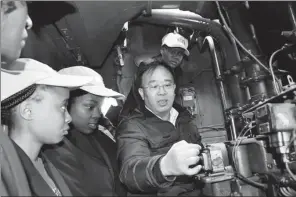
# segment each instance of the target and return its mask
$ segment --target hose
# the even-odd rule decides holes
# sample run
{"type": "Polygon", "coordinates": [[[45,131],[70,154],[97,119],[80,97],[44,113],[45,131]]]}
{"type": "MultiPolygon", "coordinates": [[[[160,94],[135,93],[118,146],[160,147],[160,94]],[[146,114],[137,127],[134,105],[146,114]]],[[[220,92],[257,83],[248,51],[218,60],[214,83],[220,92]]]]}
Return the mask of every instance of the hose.
{"type": "MultiPolygon", "coordinates": [[[[286,162],[285,165],[286,169],[291,177],[292,177],[293,180],[296,181],[296,177],[295,175],[291,170],[289,166],[289,162],[286,162]]],[[[289,147],[290,147],[296,138],[295,130],[293,131],[294,135],[293,137],[286,148],[286,154],[288,154],[289,147]]]]}
{"type": "Polygon", "coordinates": [[[268,188],[266,184],[259,183],[245,177],[238,173],[237,172],[236,177],[237,177],[241,180],[247,183],[248,184],[260,189],[267,190],[267,188],[268,188]]]}
{"type": "Polygon", "coordinates": [[[276,82],[276,81],[273,69],[272,63],[273,59],[277,53],[278,54],[281,50],[282,52],[283,48],[276,50],[271,56],[269,60],[269,66],[271,73],[273,81],[274,86],[277,94],[278,94],[280,93],[278,85],[276,82]]]}
{"type": "Polygon", "coordinates": [[[295,197],[296,195],[296,191],[291,188],[287,187],[282,187],[279,189],[282,195],[286,197],[295,197]]]}

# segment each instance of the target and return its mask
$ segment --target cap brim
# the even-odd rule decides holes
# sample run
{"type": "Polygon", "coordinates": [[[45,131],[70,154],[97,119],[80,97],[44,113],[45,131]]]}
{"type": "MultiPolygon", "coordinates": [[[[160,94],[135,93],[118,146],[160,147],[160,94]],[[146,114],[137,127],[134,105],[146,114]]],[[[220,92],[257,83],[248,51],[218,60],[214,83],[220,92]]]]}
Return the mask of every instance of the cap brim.
{"type": "Polygon", "coordinates": [[[80,87],[89,83],[93,80],[93,77],[82,76],[66,75],[60,74],[56,74],[58,75],[47,77],[49,78],[42,79],[38,81],[35,82],[36,84],[62,87],[72,88],[76,88],[80,87]]]}
{"type": "Polygon", "coordinates": [[[189,57],[190,53],[185,47],[184,49],[184,46],[177,44],[175,44],[163,43],[162,46],[165,45],[169,47],[181,48],[185,50],[184,53],[187,57],[188,55],[189,57]]]}
{"type": "Polygon", "coordinates": [[[34,80],[40,80],[44,79],[44,75],[40,75],[40,74],[36,72],[30,73],[21,71],[17,71],[7,72],[8,70],[1,69],[1,101],[2,101],[20,91],[36,83],[35,82],[34,80]]]}
{"type": "Polygon", "coordinates": [[[88,85],[81,87],[80,89],[84,90],[92,94],[99,96],[109,97],[120,98],[125,98],[125,96],[124,95],[112,90],[102,86],[88,85]]]}
{"type": "Polygon", "coordinates": [[[10,70],[2,68],[1,67],[1,72],[7,73],[10,74],[20,74],[24,71],[22,70],[10,70]]]}

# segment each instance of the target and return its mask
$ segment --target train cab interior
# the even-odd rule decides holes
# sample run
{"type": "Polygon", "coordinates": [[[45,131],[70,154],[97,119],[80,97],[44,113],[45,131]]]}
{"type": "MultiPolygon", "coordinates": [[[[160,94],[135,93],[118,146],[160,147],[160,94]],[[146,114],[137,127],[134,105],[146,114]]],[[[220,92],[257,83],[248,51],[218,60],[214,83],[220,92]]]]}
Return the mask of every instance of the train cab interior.
{"type": "MultiPolygon", "coordinates": [[[[141,62],[159,54],[163,36],[170,32],[176,32],[184,36],[189,42],[188,48],[190,55],[184,59],[185,63],[180,72],[179,90],[176,96],[179,103],[189,111],[194,117],[204,145],[210,150],[204,154],[204,159],[208,161],[210,171],[198,178],[208,185],[207,190],[210,196],[219,196],[234,193],[233,182],[235,174],[230,170],[232,165],[228,158],[236,148],[242,147],[239,152],[241,165],[248,169],[254,178],[265,180],[259,173],[271,174],[277,170],[269,168],[269,154],[282,156],[283,152],[267,153],[266,147],[278,148],[289,144],[285,137],[295,135],[290,127],[296,126],[295,106],[296,76],[296,2],[280,1],[276,2],[258,1],[170,1],[35,1],[28,3],[28,11],[34,25],[29,31],[29,37],[20,57],[35,59],[50,66],[56,70],[79,65],[91,68],[101,74],[107,87],[121,93],[127,97],[132,87],[134,76],[141,62]],[[247,142],[241,143],[237,141],[245,127],[250,123],[251,118],[256,124],[248,138],[247,142]],[[215,168],[215,151],[220,153],[224,163],[224,169],[216,173],[215,168]],[[283,128],[281,121],[272,115],[285,112],[290,121],[288,127],[283,128]],[[288,104],[289,112],[285,108],[288,104]]],[[[124,98],[108,105],[104,112],[111,125],[110,131],[114,136],[119,120],[119,114],[125,102],[124,98]]],[[[291,179],[289,183],[289,191],[268,190],[268,195],[277,196],[278,192],[287,196],[296,194],[295,180],[291,179]]],[[[240,185],[241,196],[249,196],[250,186],[240,185]]],[[[280,177],[289,177],[283,171],[284,167],[280,165],[276,174],[280,177]]],[[[295,150],[295,142],[291,151],[295,150]]]]}

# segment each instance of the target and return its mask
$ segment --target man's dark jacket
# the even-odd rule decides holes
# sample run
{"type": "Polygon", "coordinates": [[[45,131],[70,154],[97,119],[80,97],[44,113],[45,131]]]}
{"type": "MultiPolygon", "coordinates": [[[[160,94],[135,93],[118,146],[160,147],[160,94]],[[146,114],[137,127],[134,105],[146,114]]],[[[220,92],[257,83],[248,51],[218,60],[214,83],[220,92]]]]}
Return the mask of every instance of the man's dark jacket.
{"type": "Polygon", "coordinates": [[[149,196],[153,195],[164,196],[171,196],[184,195],[195,196],[199,195],[199,190],[195,184],[193,177],[180,176],[174,181],[165,178],[160,171],[159,162],[162,157],[166,154],[173,144],[179,141],[184,140],[190,143],[200,144],[202,147],[201,139],[196,126],[194,123],[194,119],[188,111],[175,104],[174,107],[179,113],[175,126],[171,122],[162,120],[156,116],[144,107],[141,111],[137,108],[127,117],[123,118],[117,129],[117,153],[120,170],[120,179],[127,187],[130,194],[142,195],[146,194],[149,196]]]}

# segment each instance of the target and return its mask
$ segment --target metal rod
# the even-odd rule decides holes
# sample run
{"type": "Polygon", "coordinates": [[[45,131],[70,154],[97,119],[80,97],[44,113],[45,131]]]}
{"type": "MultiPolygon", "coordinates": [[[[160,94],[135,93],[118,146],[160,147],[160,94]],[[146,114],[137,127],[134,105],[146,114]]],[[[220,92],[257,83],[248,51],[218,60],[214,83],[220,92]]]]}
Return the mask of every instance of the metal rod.
{"type": "Polygon", "coordinates": [[[201,51],[204,51],[205,47],[205,44],[208,43],[212,57],[214,65],[215,75],[216,73],[216,79],[218,79],[219,89],[220,89],[221,97],[223,108],[223,110],[226,110],[228,108],[225,91],[222,80],[221,73],[221,72],[217,55],[213,38],[210,36],[206,36],[203,42],[202,49],[201,51]]]}
{"type": "Polygon", "coordinates": [[[231,128],[232,134],[232,140],[236,140],[237,138],[237,134],[235,124],[234,116],[232,115],[230,115],[231,126],[232,130],[231,128]]]}
{"type": "MultiPolygon", "coordinates": [[[[201,48],[201,52],[202,52],[205,50],[206,46],[207,43],[208,45],[211,53],[211,57],[213,62],[213,67],[215,71],[216,78],[218,82],[218,84],[220,91],[222,105],[223,109],[223,113],[225,122],[227,122],[227,120],[226,111],[228,107],[227,102],[224,86],[222,80],[221,72],[219,63],[215,47],[215,44],[213,38],[210,36],[206,36],[203,42],[203,44],[201,48]]],[[[234,118],[231,114],[231,128],[232,126],[231,132],[231,136],[232,140],[235,140],[237,137],[235,125],[234,120],[234,118]]]]}
{"type": "Polygon", "coordinates": [[[293,29],[296,29],[296,19],[294,11],[293,12],[292,2],[289,2],[288,5],[288,9],[290,17],[292,23],[293,29]]]}

